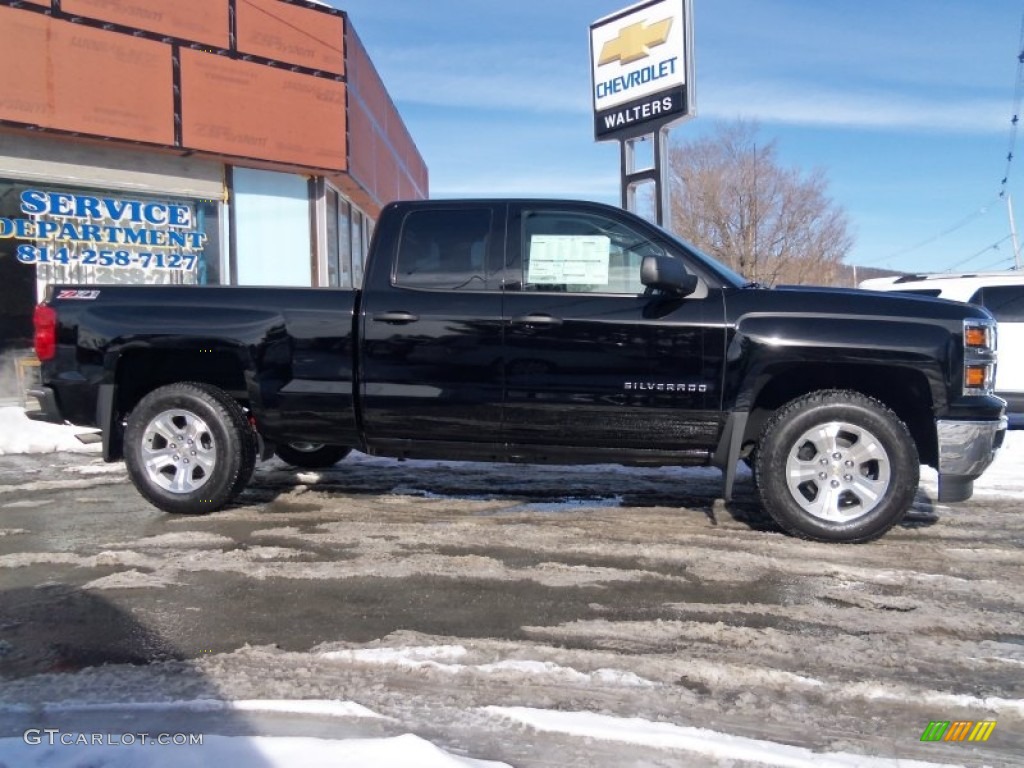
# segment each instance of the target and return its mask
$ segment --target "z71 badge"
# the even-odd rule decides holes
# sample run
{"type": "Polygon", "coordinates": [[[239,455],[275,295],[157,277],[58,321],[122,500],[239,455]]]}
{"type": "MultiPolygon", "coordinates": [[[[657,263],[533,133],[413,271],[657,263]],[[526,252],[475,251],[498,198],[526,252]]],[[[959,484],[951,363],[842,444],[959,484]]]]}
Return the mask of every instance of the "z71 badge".
{"type": "Polygon", "coordinates": [[[98,290],[62,290],[57,293],[56,300],[62,300],[66,299],[75,300],[94,300],[98,298],[101,292],[98,290]]]}

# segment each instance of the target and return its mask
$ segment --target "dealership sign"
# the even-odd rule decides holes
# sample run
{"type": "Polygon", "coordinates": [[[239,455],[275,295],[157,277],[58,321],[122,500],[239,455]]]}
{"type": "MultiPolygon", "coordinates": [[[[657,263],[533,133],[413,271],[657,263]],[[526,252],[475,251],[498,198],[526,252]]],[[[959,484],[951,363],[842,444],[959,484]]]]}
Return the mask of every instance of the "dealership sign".
{"type": "Polygon", "coordinates": [[[625,138],[653,132],[656,128],[686,117],[693,112],[692,16],[690,0],[654,0],[633,6],[597,21],[590,28],[592,75],[592,92],[595,120],[595,137],[599,140],[625,138]]]}

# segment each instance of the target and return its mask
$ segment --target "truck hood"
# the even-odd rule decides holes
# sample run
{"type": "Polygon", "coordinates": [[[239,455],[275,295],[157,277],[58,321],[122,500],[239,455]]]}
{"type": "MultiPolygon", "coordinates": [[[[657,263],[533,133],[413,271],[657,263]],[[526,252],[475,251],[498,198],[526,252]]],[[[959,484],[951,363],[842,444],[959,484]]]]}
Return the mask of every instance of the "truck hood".
{"type": "Polygon", "coordinates": [[[769,311],[785,313],[810,314],[826,313],[830,315],[887,318],[899,317],[909,319],[951,321],[967,319],[992,319],[990,313],[984,308],[965,303],[932,297],[849,288],[830,288],[810,286],[786,286],[771,289],[757,288],[744,288],[736,297],[747,311],[769,311]]]}

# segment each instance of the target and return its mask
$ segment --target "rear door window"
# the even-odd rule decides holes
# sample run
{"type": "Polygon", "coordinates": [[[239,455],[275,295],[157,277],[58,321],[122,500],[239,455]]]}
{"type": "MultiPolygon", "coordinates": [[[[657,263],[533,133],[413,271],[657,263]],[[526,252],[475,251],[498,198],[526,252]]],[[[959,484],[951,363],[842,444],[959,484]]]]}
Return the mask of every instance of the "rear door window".
{"type": "Polygon", "coordinates": [[[499,288],[492,283],[493,270],[488,269],[491,247],[492,210],[486,207],[442,209],[430,208],[409,213],[403,224],[393,280],[394,286],[426,290],[455,291],[481,291],[499,288]]]}

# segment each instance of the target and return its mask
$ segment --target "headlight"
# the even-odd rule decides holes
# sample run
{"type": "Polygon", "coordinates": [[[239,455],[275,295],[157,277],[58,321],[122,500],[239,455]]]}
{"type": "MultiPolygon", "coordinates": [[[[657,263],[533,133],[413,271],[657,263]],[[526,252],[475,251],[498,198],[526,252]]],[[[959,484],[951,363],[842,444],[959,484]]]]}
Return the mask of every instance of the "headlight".
{"type": "Polygon", "coordinates": [[[995,322],[973,319],[964,321],[964,342],[965,350],[977,350],[994,351],[996,347],[996,327],[995,322]]]}
{"type": "Polygon", "coordinates": [[[970,319],[964,321],[963,339],[964,349],[963,390],[965,395],[987,395],[993,391],[996,368],[997,328],[994,320],[970,319]]]}
{"type": "Polygon", "coordinates": [[[964,393],[972,395],[987,394],[992,391],[995,369],[995,365],[991,363],[985,364],[966,364],[964,371],[964,393]]]}

